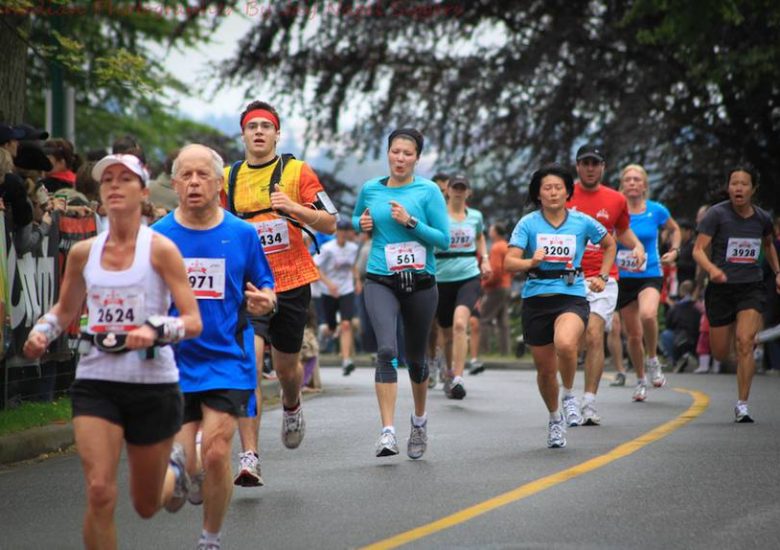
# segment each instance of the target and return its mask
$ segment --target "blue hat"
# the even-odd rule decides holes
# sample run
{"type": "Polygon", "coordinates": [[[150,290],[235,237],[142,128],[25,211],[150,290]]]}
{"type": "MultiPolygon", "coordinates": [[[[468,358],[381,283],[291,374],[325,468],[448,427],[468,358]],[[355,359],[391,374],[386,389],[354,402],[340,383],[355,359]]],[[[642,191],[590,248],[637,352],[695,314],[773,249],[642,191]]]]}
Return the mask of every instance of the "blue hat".
{"type": "Polygon", "coordinates": [[[10,141],[15,140],[19,140],[23,138],[25,134],[24,130],[19,128],[15,128],[5,124],[0,124],[0,144],[4,144],[10,141]]]}

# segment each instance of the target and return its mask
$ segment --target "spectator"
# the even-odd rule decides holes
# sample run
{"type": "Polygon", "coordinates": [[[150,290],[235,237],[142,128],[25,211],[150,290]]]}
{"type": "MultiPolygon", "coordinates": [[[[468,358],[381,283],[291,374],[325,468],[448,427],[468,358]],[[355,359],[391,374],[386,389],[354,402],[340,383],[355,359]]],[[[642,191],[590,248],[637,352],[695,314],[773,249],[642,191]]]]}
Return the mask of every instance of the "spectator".
{"type": "Polygon", "coordinates": [[[492,269],[492,274],[481,282],[484,292],[481,304],[481,317],[480,321],[481,337],[480,347],[483,353],[488,352],[491,335],[494,331],[494,322],[497,336],[497,346],[501,355],[505,356],[509,354],[510,337],[509,324],[509,299],[512,275],[503,269],[504,259],[508,250],[506,238],[507,229],[505,223],[499,222],[490,226],[489,233],[491,244],[489,259],[492,269]]]}
{"type": "Polygon", "coordinates": [[[169,153],[165,160],[162,172],[149,184],[150,198],[151,202],[158,208],[161,208],[168,212],[175,210],[178,205],[178,197],[172,187],[170,176],[173,161],[178,154],[178,149],[169,153]]]}
{"type": "Polygon", "coordinates": [[[73,145],[69,141],[59,138],[47,140],[44,144],[44,150],[52,165],[52,170],[47,173],[42,181],[47,190],[50,194],[54,194],[63,189],[71,189],[75,188],[76,176],[75,171],[81,166],[81,160],[79,156],[75,154],[73,145]]]}
{"type": "Polygon", "coordinates": [[[700,305],[693,298],[694,284],[692,280],[685,280],[680,285],[679,289],[680,299],[671,307],[666,316],[666,327],[661,336],[661,340],[666,356],[671,360],[675,367],[675,372],[683,372],[689,361],[694,359],[699,332],[701,313],[700,305]]]}

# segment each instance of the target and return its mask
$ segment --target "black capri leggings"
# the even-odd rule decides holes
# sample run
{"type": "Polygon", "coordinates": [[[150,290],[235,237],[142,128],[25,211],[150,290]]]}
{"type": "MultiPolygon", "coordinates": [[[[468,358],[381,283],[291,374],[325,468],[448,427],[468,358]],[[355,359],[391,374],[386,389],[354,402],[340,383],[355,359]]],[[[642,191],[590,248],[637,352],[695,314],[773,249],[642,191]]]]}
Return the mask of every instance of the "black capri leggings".
{"type": "Polygon", "coordinates": [[[366,309],[374,329],[377,341],[377,367],[374,381],[382,383],[397,383],[397,368],[398,346],[396,329],[398,314],[402,317],[405,342],[405,355],[411,380],[416,383],[426,382],[428,376],[425,359],[425,353],[431,325],[436,310],[438,299],[438,291],[435,285],[427,289],[419,290],[409,294],[399,293],[380,283],[367,279],[364,290],[364,294],[366,309]]]}

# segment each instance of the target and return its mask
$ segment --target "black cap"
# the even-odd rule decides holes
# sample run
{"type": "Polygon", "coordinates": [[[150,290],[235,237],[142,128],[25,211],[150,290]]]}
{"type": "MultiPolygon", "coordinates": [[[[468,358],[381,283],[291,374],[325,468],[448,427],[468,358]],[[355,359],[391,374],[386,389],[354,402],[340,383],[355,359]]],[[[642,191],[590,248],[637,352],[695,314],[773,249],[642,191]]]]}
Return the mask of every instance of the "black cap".
{"type": "Polygon", "coordinates": [[[12,127],[6,124],[0,124],[0,144],[4,144],[12,140],[18,140],[23,139],[24,131],[16,127],[12,127]]]}
{"type": "Polygon", "coordinates": [[[37,170],[47,172],[52,170],[52,164],[41,145],[33,141],[21,141],[18,148],[17,155],[14,160],[15,166],[21,169],[30,170],[37,170]]]}
{"type": "Polygon", "coordinates": [[[337,230],[349,230],[353,228],[351,221],[347,218],[340,218],[337,222],[337,227],[336,225],[337,230]]]}
{"type": "Polygon", "coordinates": [[[27,124],[18,124],[15,128],[24,132],[24,136],[19,139],[24,140],[46,140],[49,138],[49,134],[46,130],[39,129],[27,124]]]}
{"type": "Polygon", "coordinates": [[[463,186],[461,187],[470,188],[470,183],[467,177],[463,174],[456,174],[451,176],[448,182],[448,187],[463,186]]]}
{"type": "Polygon", "coordinates": [[[579,148],[576,155],[576,161],[578,162],[586,158],[593,158],[600,162],[604,162],[605,158],[600,148],[594,145],[587,144],[579,148]]]}

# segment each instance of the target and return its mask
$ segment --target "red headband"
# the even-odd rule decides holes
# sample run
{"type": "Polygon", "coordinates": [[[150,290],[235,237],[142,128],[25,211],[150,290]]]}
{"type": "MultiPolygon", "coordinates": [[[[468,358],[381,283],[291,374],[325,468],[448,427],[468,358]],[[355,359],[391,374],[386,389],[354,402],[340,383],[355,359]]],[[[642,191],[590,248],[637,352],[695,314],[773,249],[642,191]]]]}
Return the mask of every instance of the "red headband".
{"type": "Polygon", "coordinates": [[[242,131],[246,125],[248,121],[254,118],[265,118],[273,123],[277,131],[279,130],[279,122],[277,117],[271,112],[267,110],[263,109],[254,109],[256,110],[249,111],[243,118],[241,123],[242,131]]]}

